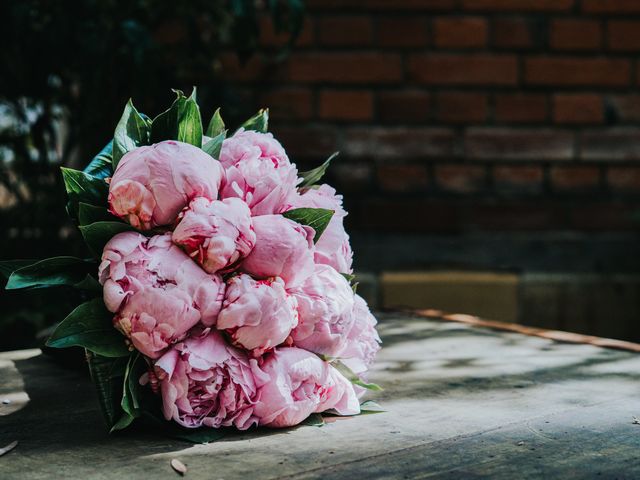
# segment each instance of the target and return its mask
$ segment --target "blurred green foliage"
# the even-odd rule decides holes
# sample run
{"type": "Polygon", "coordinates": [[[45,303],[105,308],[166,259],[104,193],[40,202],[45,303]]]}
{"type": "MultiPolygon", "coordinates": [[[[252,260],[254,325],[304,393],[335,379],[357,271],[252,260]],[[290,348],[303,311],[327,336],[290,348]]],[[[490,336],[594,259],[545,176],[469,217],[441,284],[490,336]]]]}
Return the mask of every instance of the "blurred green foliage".
{"type": "MultiPolygon", "coordinates": [[[[257,51],[261,16],[269,16],[277,31],[288,32],[291,41],[283,47],[288,48],[301,28],[304,11],[303,0],[193,0],[184,2],[137,0],[9,0],[0,2],[0,17],[4,20],[0,33],[0,204],[0,259],[21,258],[42,258],[62,254],[83,256],[87,253],[74,226],[65,215],[66,197],[59,166],[82,168],[110,138],[127,99],[132,97],[141,111],[156,115],[172,98],[171,87],[190,91],[192,85],[199,85],[198,98],[206,116],[218,105],[231,106],[228,116],[240,118],[247,110],[238,105],[234,113],[233,89],[219,80],[220,66],[216,60],[222,51],[232,49],[244,60],[257,51]]],[[[0,349],[18,348],[34,344],[34,332],[61,319],[78,300],[71,291],[63,290],[34,297],[30,292],[0,294],[0,349]],[[64,296],[62,308],[51,300],[64,296]]]]}

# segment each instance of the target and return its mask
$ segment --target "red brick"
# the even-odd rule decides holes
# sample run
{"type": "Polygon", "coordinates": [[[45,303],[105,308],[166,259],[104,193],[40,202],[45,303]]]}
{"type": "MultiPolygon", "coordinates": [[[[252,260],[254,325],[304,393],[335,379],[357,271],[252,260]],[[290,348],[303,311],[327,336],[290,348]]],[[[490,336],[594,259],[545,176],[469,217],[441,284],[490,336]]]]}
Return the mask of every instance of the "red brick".
{"type": "MultiPolygon", "coordinates": [[[[259,18],[259,22],[260,36],[259,41],[261,46],[268,47],[277,47],[286,45],[290,40],[290,35],[285,32],[276,32],[272,19],[269,15],[264,15],[259,18]]],[[[312,45],[314,41],[314,31],[312,19],[306,18],[299,35],[295,41],[295,45],[299,47],[312,45]]]]}
{"type": "Polygon", "coordinates": [[[559,192],[576,192],[593,191],[598,189],[600,185],[600,172],[597,167],[583,166],[553,166],[550,171],[550,177],[553,190],[559,192]]]}
{"type": "Polygon", "coordinates": [[[607,171],[607,182],[611,190],[618,193],[631,193],[640,194],[640,168],[634,167],[610,167],[607,171]]]}
{"type": "Polygon", "coordinates": [[[260,57],[256,56],[251,57],[246,63],[241,63],[236,53],[225,52],[218,55],[217,63],[217,67],[221,72],[221,77],[227,80],[238,82],[247,82],[273,80],[283,80],[286,76],[286,70],[279,65],[266,61],[260,57]]]}
{"type": "Polygon", "coordinates": [[[564,220],[561,210],[554,204],[536,202],[518,203],[497,203],[493,202],[484,204],[475,202],[468,214],[471,227],[478,230],[499,231],[534,231],[558,229],[564,226],[564,220]]]}
{"type": "Polygon", "coordinates": [[[640,95],[636,94],[629,94],[627,95],[614,95],[609,97],[609,101],[617,120],[624,122],[640,122],[640,95]]]}
{"type": "Polygon", "coordinates": [[[554,48],[562,50],[591,50],[600,48],[602,43],[602,27],[599,21],[580,19],[564,19],[560,20],[553,20],[550,26],[550,45],[554,48]]]}
{"type": "Polygon", "coordinates": [[[382,18],[378,20],[376,32],[377,32],[377,44],[384,47],[422,47],[426,46],[428,41],[427,28],[427,22],[425,18],[403,17],[382,18]]]}
{"type": "Polygon", "coordinates": [[[591,130],[582,133],[580,158],[586,160],[610,161],[611,160],[640,160],[640,129],[629,127],[614,128],[591,130]]]}
{"type": "Polygon", "coordinates": [[[538,166],[495,166],[492,173],[495,188],[499,191],[518,193],[529,193],[538,192],[542,189],[544,178],[544,173],[542,167],[538,166]]]}
{"type": "Polygon", "coordinates": [[[332,184],[339,192],[347,194],[350,193],[365,193],[373,189],[373,167],[371,163],[363,161],[357,162],[350,161],[346,163],[343,158],[341,161],[335,162],[330,168],[334,175],[334,184],[332,184]]]}
{"type": "Polygon", "coordinates": [[[161,45],[176,45],[182,43],[187,38],[188,34],[186,23],[176,19],[171,20],[164,21],[154,30],[153,34],[154,40],[161,45]]]}
{"type": "Polygon", "coordinates": [[[640,13],[640,3],[636,0],[583,0],[582,4],[582,8],[585,12],[592,13],[607,13],[611,14],[622,13],[640,13]]]}
{"type": "Polygon", "coordinates": [[[372,10],[397,10],[420,11],[449,10],[455,6],[456,0],[392,0],[367,0],[363,6],[363,0],[307,0],[306,5],[311,10],[326,10],[351,8],[355,8],[359,10],[365,7],[372,10]]]}
{"type": "Polygon", "coordinates": [[[532,57],[525,60],[525,82],[532,85],[571,86],[624,86],[630,83],[630,61],[623,59],[599,58],[557,57],[532,57]]]}
{"type": "Polygon", "coordinates": [[[495,117],[497,122],[520,123],[538,123],[543,122],[547,119],[548,109],[548,105],[547,96],[540,94],[498,94],[495,100],[495,117]]]}
{"type": "Polygon", "coordinates": [[[511,160],[568,160],[574,157],[574,141],[573,136],[570,132],[546,129],[516,129],[479,127],[468,129],[465,138],[466,157],[478,159],[511,160]]]}
{"type": "Polygon", "coordinates": [[[511,55],[473,54],[468,55],[456,54],[416,54],[409,56],[408,68],[411,79],[421,83],[433,85],[516,85],[518,80],[518,70],[516,57],[511,55]]]}
{"type": "Polygon", "coordinates": [[[363,120],[363,121],[370,120],[373,116],[373,93],[363,90],[325,90],[320,93],[319,100],[319,117],[328,120],[348,120],[352,121],[363,120]]]}
{"type": "Polygon", "coordinates": [[[602,123],[604,118],[603,105],[603,100],[601,96],[596,94],[559,94],[554,96],[554,122],[564,124],[587,124],[602,123]]]}
{"type": "Polygon", "coordinates": [[[330,46],[356,46],[371,45],[373,41],[373,25],[370,17],[362,16],[337,16],[335,17],[322,17],[317,20],[317,35],[318,41],[321,45],[330,46]]]}
{"type": "Polygon", "coordinates": [[[486,45],[488,31],[486,19],[477,17],[455,18],[436,18],[433,22],[433,26],[435,41],[435,45],[440,48],[481,48],[486,45]]]}
{"type": "Polygon", "coordinates": [[[487,112],[487,97],[485,94],[461,92],[444,92],[437,94],[436,99],[437,119],[446,123],[481,123],[486,120],[487,112]]]}
{"type": "Polygon", "coordinates": [[[290,58],[289,67],[291,80],[298,82],[313,83],[359,83],[363,82],[370,83],[386,83],[397,82],[402,79],[402,68],[400,56],[395,54],[373,53],[341,53],[321,53],[295,54],[290,58]]]}
{"type": "Polygon", "coordinates": [[[306,120],[312,117],[313,113],[313,94],[310,90],[302,88],[280,88],[282,89],[264,91],[260,97],[260,105],[270,108],[270,117],[275,120],[306,120]]]}
{"type": "Polygon", "coordinates": [[[383,91],[378,93],[377,116],[382,122],[402,123],[421,123],[426,121],[430,114],[431,110],[431,98],[429,94],[423,91],[411,90],[404,90],[400,91],[383,91]]]}
{"type": "Polygon", "coordinates": [[[501,12],[508,11],[528,11],[532,12],[555,11],[565,11],[570,10],[573,6],[575,0],[462,0],[463,7],[470,10],[495,11],[501,12]]]}
{"type": "Polygon", "coordinates": [[[574,228],[579,230],[596,231],[637,231],[638,227],[637,214],[639,206],[627,203],[620,203],[610,202],[604,203],[600,202],[596,203],[592,202],[587,203],[581,202],[574,205],[570,212],[570,225],[574,228]]]}
{"type": "Polygon", "coordinates": [[[377,170],[378,184],[383,191],[398,193],[407,193],[426,190],[428,183],[428,176],[426,167],[423,165],[412,165],[380,165],[377,170]]]}
{"type": "Polygon", "coordinates": [[[329,127],[313,127],[308,125],[284,127],[276,124],[270,127],[274,135],[282,144],[290,157],[315,158],[323,159],[339,149],[337,139],[337,129],[329,127]]]}
{"type": "Polygon", "coordinates": [[[395,234],[399,232],[455,232],[460,228],[460,209],[450,202],[434,201],[427,201],[415,198],[401,199],[390,199],[368,198],[359,202],[350,210],[348,218],[351,226],[357,228],[391,232],[395,234]],[[375,215],[370,214],[375,211],[375,215]]]}
{"type": "Polygon", "coordinates": [[[492,32],[493,36],[492,44],[496,47],[501,48],[507,48],[524,49],[533,47],[535,43],[531,23],[523,18],[495,18],[493,22],[492,32]]]}
{"type": "Polygon", "coordinates": [[[454,135],[452,131],[442,128],[421,128],[417,127],[405,128],[357,128],[346,129],[344,150],[345,155],[355,157],[380,158],[400,158],[449,157],[453,155],[454,135]]]}
{"type": "Polygon", "coordinates": [[[640,49],[640,21],[612,20],[609,21],[607,26],[608,34],[608,46],[611,50],[626,51],[634,52],[640,49]]]}
{"type": "Polygon", "coordinates": [[[435,167],[435,176],[438,186],[442,189],[446,191],[461,193],[470,193],[480,191],[484,189],[486,185],[486,173],[484,167],[475,165],[439,165],[435,167]]]}

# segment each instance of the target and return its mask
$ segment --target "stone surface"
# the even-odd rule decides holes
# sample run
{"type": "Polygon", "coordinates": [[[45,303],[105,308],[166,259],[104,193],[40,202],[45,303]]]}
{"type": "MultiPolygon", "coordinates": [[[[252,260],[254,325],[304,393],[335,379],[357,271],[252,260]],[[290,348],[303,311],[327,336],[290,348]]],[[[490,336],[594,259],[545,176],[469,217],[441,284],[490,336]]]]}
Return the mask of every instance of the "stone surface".
{"type": "Polygon", "coordinates": [[[386,413],[337,420],[322,427],[305,426],[281,431],[260,431],[229,436],[215,443],[196,446],[138,431],[109,436],[104,429],[89,379],[81,372],[63,368],[34,350],[0,354],[0,397],[15,399],[9,406],[0,403],[0,447],[18,439],[16,449],[0,458],[0,479],[84,478],[103,479],[179,478],[169,464],[175,457],[189,468],[185,478],[232,479],[263,478],[321,479],[370,478],[640,478],[640,426],[632,421],[640,412],[637,396],[640,377],[640,355],[586,345],[554,343],[550,340],[397,314],[379,315],[384,346],[371,378],[385,387],[385,391],[372,396],[384,406],[386,413]]]}

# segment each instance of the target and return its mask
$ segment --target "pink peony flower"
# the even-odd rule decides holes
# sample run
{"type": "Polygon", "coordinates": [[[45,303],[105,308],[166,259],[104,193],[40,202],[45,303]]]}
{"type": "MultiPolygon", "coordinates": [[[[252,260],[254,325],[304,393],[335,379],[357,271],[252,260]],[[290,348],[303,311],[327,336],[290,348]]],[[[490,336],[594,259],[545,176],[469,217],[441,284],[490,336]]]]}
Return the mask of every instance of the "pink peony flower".
{"type": "Polygon", "coordinates": [[[333,268],[327,265],[316,265],[314,274],[308,277],[300,288],[292,291],[298,302],[299,323],[292,333],[294,345],[303,348],[312,352],[330,357],[338,357],[346,346],[347,335],[352,328],[354,320],[354,294],[347,280],[333,268]]]}
{"type": "Polygon", "coordinates": [[[315,263],[330,265],[340,273],[352,273],[352,258],[353,254],[350,246],[349,237],[344,228],[344,218],[347,214],[342,205],[342,195],[336,195],[336,190],[328,185],[324,184],[316,188],[310,188],[303,193],[294,197],[293,202],[293,208],[322,208],[334,210],[334,214],[325,230],[315,245],[315,263]]]}
{"type": "Polygon", "coordinates": [[[155,363],[155,372],[160,383],[164,415],[167,420],[173,420],[187,428],[233,426],[243,431],[253,425],[257,425],[259,420],[254,411],[254,404],[258,389],[258,385],[268,381],[268,377],[258,368],[256,360],[251,360],[241,351],[226,344],[219,332],[213,331],[201,337],[191,338],[173,347],[155,363]]]}
{"type": "Polygon", "coordinates": [[[145,230],[173,223],[181,210],[194,198],[201,197],[216,200],[224,173],[220,163],[197,147],[177,141],[164,141],[154,145],[140,147],[125,154],[118,164],[110,183],[108,199],[110,212],[118,217],[122,218],[138,229],[145,230]]]}
{"type": "Polygon", "coordinates": [[[172,244],[169,233],[148,238],[136,232],[123,232],[113,237],[104,248],[99,269],[99,280],[102,285],[105,304],[109,310],[115,313],[133,296],[150,288],[157,289],[167,293],[175,293],[179,291],[187,295],[191,306],[199,313],[200,319],[205,326],[213,325],[221,308],[225,285],[220,276],[206,273],[185,254],[180,248],[172,244]]]}
{"type": "Polygon", "coordinates": [[[245,131],[241,129],[231,137],[224,140],[220,155],[220,161],[225,170],[226,179],[221,191],[221,198],[236,197],[243,199],[249,206],[253,215],[262,215],[280,213],[290,208],[290,200],[295,193],[298,180],[296,167],[289,160],[280,143],[274,139],[272,133],[261,133],[253,131],[245,131]]]}
{"type": "Polygon", "coordinates": [[[259,418],[259,424],[271,427],[286,427],[296,425],[313,413],[334,410],[343,415],[354,415],[360,412],[359,403],[351,383],[335,369],[315,355],[302,349],[291,347],[277,349],[267,356],[261,366],[262,371],[268,376],[268,380],[261,385],[253,413],[259,418]]]}
{"type": "Polygon", "coordinates": [[[189,206],[180,216],[172,237],[174,242],[179,245],[208,272],[213,273],[230,269],[250,252],[256,242],[256,236],[253,230],[250,211],[245,202],[237,198],[228,198],[222,201],[210,200],[201,197],[192,201],[189,206]]]}
{"type": "MultiPolygon", "coordinates": [[[[341,361],[355,373],[361,376],[365,375],[367,371],[373,363],[376,355],[380,348],[381,340],[375,327],[377,323],[376,319],[371,313],[367,304],[363,298],[355,294],[354,311],[354,321],[350,330],[347,335],[345,348],[341,353],[341,361]]],[[[362,378],[366,380],[366,375],[362,378]]]]}
{"type": "Polygon", "coordinates": [[[295,298],[287,293],[282,279],[276,277],[265,280],[255,280],[243,273],[228,280],[223,307],[217,319],[217,328],[227,330],[235,344],[251,351],[254,356],[260,356],[266,351],[284,342],[298,322],[297,305],[295,298]]]}
{"type": "Polygon", "coordinates": [[[301,225],[280,215],[265,215],[263,216],[253,217],[253,224],[256,235],[256,242],[253,249],[240,266],[242,270],[256,277],[264,278],[280,276],[285,282],[288,289],[300,285],[314,270],[313,256],[313,242],[314,232],[312,228],[301,225]]]}

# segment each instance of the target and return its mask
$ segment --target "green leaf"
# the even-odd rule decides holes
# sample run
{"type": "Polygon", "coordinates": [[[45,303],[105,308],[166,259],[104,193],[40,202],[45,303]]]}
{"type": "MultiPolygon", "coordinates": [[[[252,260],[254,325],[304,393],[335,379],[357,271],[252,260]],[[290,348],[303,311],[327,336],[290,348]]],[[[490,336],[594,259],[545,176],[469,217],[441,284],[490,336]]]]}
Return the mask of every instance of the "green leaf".
{"type": "Polygon", "coordinates": [[[356,277],[357,276],[353,274],[343,273],[339,273],[351,284],[352,282],[356,277]]]}
{"type": "Polygon", "coordinates": [[[257,114],[252,117],[243,123],[240,128],[244,128],[246,130],[251,130],[264,133],[268,132],[268,127],[269,113],[268,109],[260,109],[257,114]]]}
{"type": "Polygon", "coordinates": [[[128,152],[135,149],[140,146],[148,145],[150,136],[151,126],[147,120],[141,116],[134,106],[131,99],[127,103],[114,132],[112,161],[114,171],[116,168],[121,158],[128,152]]]}
{"type": "Polygon", "coordinates": [[[126,369],[128,357],[110,358],[95,354],[87,350],[86,355],[88,365],[92,380],[95,386],[100,406],[106,423],[109,429],[113,428],[121,420],[122,412],[120,405],[122,394],[122,379],[126,369]]]}
{"type": "Polygon", "coordinates": [[[324,419],[322,415],[318,413],[312,413],[311,415],[301,422],[301,425],[314,426],[320,427],[325,425],[325,423],[324,419]]]}
{"type": "Polygon", "coordinates": [[[72,311],[57,327],[45,345],[54,348],[66,348],[72,346],[81,346],[94,353],[107,357],[120,357],[129,355],[129,351],[125,343],[124,338],[115,328],[112,323],[113,314],[107,310],[101,298],[96,298],[82,304],[72,311]]]}
{"type": "Polygon", "coordinates": [[[12,272],[8,280],[6,287],[7,290],[19,289],[31,287],[48,287],[66,285],[74,285],[84,280],[87,274],[92,271],[96,270],[95,262],[75,257],[64,256],[41,260],[29,265],[24,266],[12,272]]]}
{"type": "Polygon", "coordinates": [[[78,203],[81,202],[94,205],[107,205],[107,200],[109,187],[104,179],[93,176],[81,171],[63,167],[61,167],[66,190],[69,198],[69,211],[72,216],[76,218],[78,211],[78,203]]]}
{"type": "Polygon", "coordinates": [[[344,376],[355,385],[357,385],[363,388],[375,391],[382,391],[383,389],[378,385],[374,383],[367,383],[361,380],[359,376],[350,369],[349,367],[339,360],[335,360],[330,363],[344,376]]]}
{"type": "Polygon", "coordinates": [[[329,166],[332,160],[338,156],[340,152],[334,152],[323,164],[316,168],[311,170],[299,173],[299,177],[303,179],[303,180],[298,187],[300,188],[304,188],[312,186],[316,184],[321,180],[329,166]]]}
{"type": "Polygon", "coordinates": [[[39,261],[36,259],[19,259],[17,260],[10,260],[0,261],[0,275],[1,275],[8,279],[13,272],[21,268],[33,264],[39,261]]]}
{"type": "Polygon", "coordinates": [[[79,228],[84,239],[92,252],[99,258],[101,255],[105,245],[113,236],[126,231],[136,231],[133,227],[126,223],[114,221],[100,221],[85,225],[81,225],[79,228]]]}
{"type": "Polygon", "coordinates": [[[102,221],[119,221],[116,217],[109,213],[108,208],[87,204],[81,201],[78,205],[78,222],[81,226],[102,221]]]}
{"type": "Polygon", "coordinates": [[[102,286],[94,277],[89,274],[87,274],[84,279],[77,283],[73,285],[73,287],[79,289],[88,291],[98,293],[102,296],[102,286]]]}
{"type": "Polygon", "coordinates": [[[220,108],[216,109],[216,110],[209,123],[206,131],[206,135],[210,137],[215,137],[225,131],[225,125],[220,114],[220,108]]]}
{"type": "Polygon", "coordinates": [[[333,210],[317,208],[298,208],[282,213],[283,216],[298,223],[312,227],[315,231],[314,242],[316,244],[329,223],[334,213],[333,210]]]}
{"type": "Polygon", "coordinates": [[[369,414],[380,413],[387,412],[376,402],[371,400],[367,400],[360,405],[361,414],[369,414]]]}
{"type": "Polygon", "coordinates": [[[202,145],[203,127],[199,108],[195,100],[196,90],[194,86],[192,94],[189,98],[185,97],[182,91],[176,90],[177,98],[169,109],[159,115],[153,120],[151,128],[151,143],[157,143],[166,140],[175,140],[191,144],[201,149],[202,145]]]}
{"type": "Polygon", "coordinates": [[[147,365],[142,355],[137,351],[131,353],[126,368],[124,376],[122,397],[120,405],[124,413],[117,423],[111,428],[111,432],[124,429],[130,425],[134,420],[142,415],[142,406],[139,397],[140,386],[139,380],[142,375],[147,369],[147,365]]]}
{"type": "Polygon", "coordinates": [[[168,436],[197,444],[204,444],[216,441],[224,437],[227,433],[226,429],[201,427],[197,429],[173,428],[167,432],[168,436]]]}
{"type": "Polygon", "coordinates": [[[95,177],[103,179],[104,178],[111,177],[113,172],[112,158],[113,150],[113,140],[111,140],[90,162],[83,170],[83,172],[95,177]]]}
{"type": "Polygon", "coordinates": [[[226,136],[226,130],[225,130],[206,143],[202,148],[204,151],[215,159],[219,159],[221,148],[226,136]]]}

